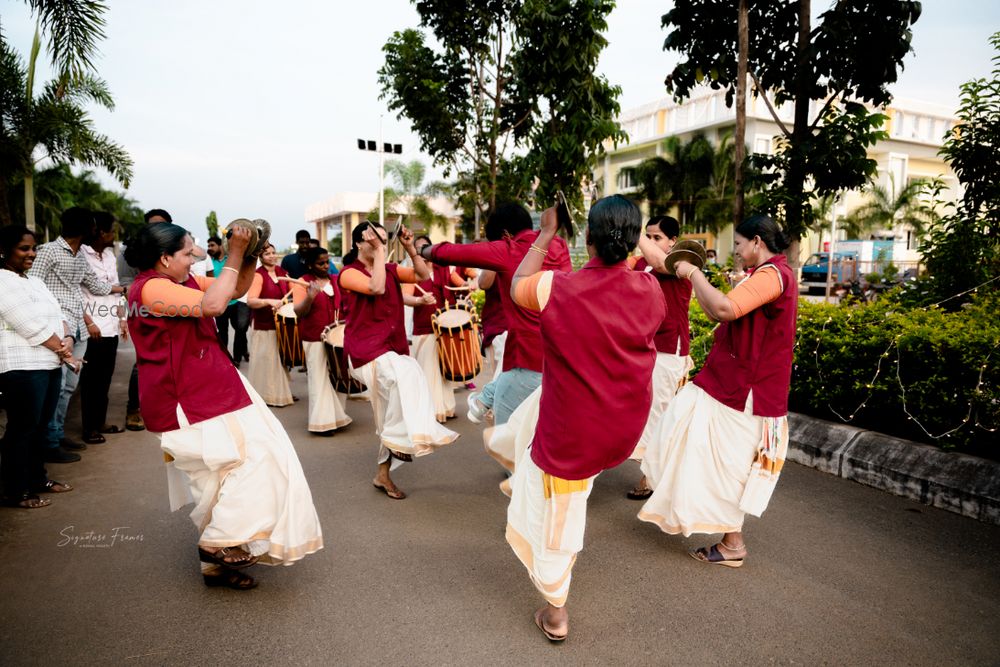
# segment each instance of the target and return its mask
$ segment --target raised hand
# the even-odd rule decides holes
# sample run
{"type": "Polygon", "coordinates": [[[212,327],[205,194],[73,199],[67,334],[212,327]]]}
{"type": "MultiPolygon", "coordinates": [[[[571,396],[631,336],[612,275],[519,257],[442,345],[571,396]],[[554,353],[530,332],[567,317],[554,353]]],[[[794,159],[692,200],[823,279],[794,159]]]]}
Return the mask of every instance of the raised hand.
{"type": "Polygon", "coordinates": [[[556,234],[558,227],[558,222],[557,207],[553,206],[544,210],[542,213],[540,223],[540,233],[554,236],[556,234]]]}
{"type": "Polygon", "coordinates": [[[404,248],[410,254],[415,253],[414,240],[414,236],[411,230],[405,227],[401,227],[399,234],[399,238],[404,248]]]}
{"type": "Polygon", "coordinates": [[[228,241],[228,254],[243,258],[245,255],[251,239],[251,230],[242,226],[231,226],[226,233],[228,241]]]}
{"type": "Polygon", "coordinates": [[[381,238],[373,228],[369,226],[362,231],[362,240],[369,243],[376,250],[384,246],[381,238]]]}

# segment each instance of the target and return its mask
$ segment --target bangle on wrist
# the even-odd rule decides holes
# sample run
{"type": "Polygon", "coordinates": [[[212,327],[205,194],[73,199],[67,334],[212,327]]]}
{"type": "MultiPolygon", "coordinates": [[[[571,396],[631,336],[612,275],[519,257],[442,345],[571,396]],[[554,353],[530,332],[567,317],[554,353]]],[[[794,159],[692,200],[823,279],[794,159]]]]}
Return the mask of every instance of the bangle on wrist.
{"type": "Polygon", "coordinates": [[[239,274],[239,270],[233,267],[229,266],[223,266],[222,269],[223,271],[228,270],[233,272],[237,274],[238,275],[239,274]]]}
{"type": "Polygon", "coordinates": [[[692,267],[688,272],[686,276],[684,276],[686,280],[690,281],[692,275],[700,269],[696,266],[692,266],[692,267]]]}
{"type": "Polygon", "coordinates": [[[529,251],[533,251],[538,253],[544,256],[547,256],[547,250],[543,249],[532,243],[529,247],[529,251]]]}

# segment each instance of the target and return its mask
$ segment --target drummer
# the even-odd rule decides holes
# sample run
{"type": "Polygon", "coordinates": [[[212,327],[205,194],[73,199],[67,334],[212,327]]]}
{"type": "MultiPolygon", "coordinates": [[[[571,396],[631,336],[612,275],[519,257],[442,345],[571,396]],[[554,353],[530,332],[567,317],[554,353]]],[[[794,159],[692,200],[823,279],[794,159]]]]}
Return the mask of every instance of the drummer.
{"type": "Polygon", "coordinates": [[[344,397],[337,392],[331,381],[329,359],[323,334],[327,327],[337,322],[340,296],[337,284],[329,279],[329,254],[324,247],[307,248],[302,257],[307,270],[300,280],[307,284],[293,283],[292,295],[299,334],[303,346],[309,391],[308,430],[321,436],[331,436],[339,429],[351,423],[353,419],[347,415],[344,397]]]}
{"type": "Polygon", "coordinates": [[[345,256],[339,280],[344,300],[350,314],[346,324],[345,348],[351,367],[351,375],[369,388],[380,445],[377,459],[378,469],[372,485],[393,499],[403,499],[407,495],[391,480],[390,471],[413,457],[430,454],[435,448],[452,443],[459,435],[436,421],[427,381],[417,361],[409,356],[404,323],[404,301],[401,284],[427,280],[431,274],[426,262],[417,255],[411,231],[401,228],[399,239],[413,262],[413,269],[386,261],[386,232],[379,224],[366,221],[355,227],[351,234],[352,248],[345,256]]]}
{"type": "MultiPolygon", "coordinates": [[[[455,407],[454,384],[443,377],[439,360],[437,342],[432,325],[432,317],[437,309],[454,306],[456,302],[456,292],[445,287],[465,287],[465,281],[460,274],[451,267],[428,264],[432,274],[430,278],[415,284],[420,290],[413,290],[410,285],[404,286],[404,294],[408,291],[420,291],[422,296],[429,296],[433,299],[420,303],[413,308],[413,325],[411,349],[412,356],[419,362],[427,379],[434,406],[435,415],[438,422],[443,423],[448,419],[455,417],[455,407]]],[[[413,242],[418,253],[422,248],[432,244],[428,236],[420,236],[413,242]]]]}
{"type": "MultiPolygon", "coordinates": [[[[498,239],[484,243],[465,245],[442,243],[422,249],[422,257],[432,261],[495,271],[498,289],[508,324],[508,337],[503,362],[504,373],[495,381],[492,402],[496,425],[503,425],[517,406],[541,384],[542,362],[542,349],[538,313],[518,306],[510,298],[510,287],[513,275],[540,233],[533,231],[531,216],[523,206],[514,203],[500,205],[491,215],[487,225],[496,227],[498,239]]],[[[571,271],[572,267],[566,241],[556,236],[545,254],[535,250],[543,258],[543,270],[571,271]]],[[[479,401],[477,394],[469,394],[470,413],[481,416],[490,403],[479,401]]]]}
{"type": "Polygon", "coordinates": [[[282,299],[288,288],[288,283],[279,279],[289,276],[284,269],[277,265],[278,259],[273,244],[267,243],[260,257],[261,266],[257,270],[247,296],[248,304],[251,309],[252,326],[248,380],[270,407],[281,407],[293,404],[288,372],[281,363],[275,321],[275,313],[282,304],[282,299]]]}

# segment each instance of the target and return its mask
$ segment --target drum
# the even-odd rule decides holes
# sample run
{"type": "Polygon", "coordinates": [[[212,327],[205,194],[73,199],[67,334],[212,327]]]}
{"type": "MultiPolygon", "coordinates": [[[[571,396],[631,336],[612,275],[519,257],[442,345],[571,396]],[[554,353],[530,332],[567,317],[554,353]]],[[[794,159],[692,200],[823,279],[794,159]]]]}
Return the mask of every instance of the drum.
{"type": "Polygon", "coordinates": [[[275,314],[275,325],[279,354],[282,364],[286,367],[291,367],[304,365],[304,353],[297,326],[297,321],[293,304],[289,302],[282,305],[275,314]]]}
{"type": "Polygon", "coordinates": [[[432,326],[435,332],[439,363],[443,377],[449,381],[468,382],[480,373],[482,366],[482,358],[480,352],[480,338],[478,322],[475,313],[467,306],[458,306],[437,311],[431,318],[432,326]]]}
{"type": "Polygon", "coordinates": [[[344,393],[350,395],[362,393],[368,389],[365,384],[351,377],[349,372],[348,359],[344,349],[344,333],[347,326],[343,323],[327,325],[322,334],[322,338],[326,345],[331,383],[337,392],[344,393]]]}

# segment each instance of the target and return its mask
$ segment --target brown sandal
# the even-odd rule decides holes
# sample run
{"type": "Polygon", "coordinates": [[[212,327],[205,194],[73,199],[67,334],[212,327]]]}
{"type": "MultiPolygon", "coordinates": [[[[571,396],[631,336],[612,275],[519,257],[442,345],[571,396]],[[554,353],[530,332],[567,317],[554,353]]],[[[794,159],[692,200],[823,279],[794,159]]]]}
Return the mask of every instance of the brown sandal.
{"type": "Polygon", "coordinates": [[[225,587],[237,590],[249,590],[254,588],[258,585],[256,580],[252,577],[241,572],[227,569],[223,573],[212,575],[205,574],[203,577],[205,585],[209,587],[225,587]]]}
{"type": "Polygon", "coordinates": [[[406,494],[394,486],[392,489],[375,481],[373,481],[373,486],[387,495],[390,499],[401,500],[406,498],[406,494]]]}
{"type": "Polygon", "coordinates": [[[202,562],[218,565],[230,569],[240,569],[254,565],[258,561],[258,557],[253,556],[238,546],[233,546],[229,547],[224,547],[213,553],[198,547],[199,557],[202,562]],[[233,560],[226,560],[230,558],[233,560]]]}

